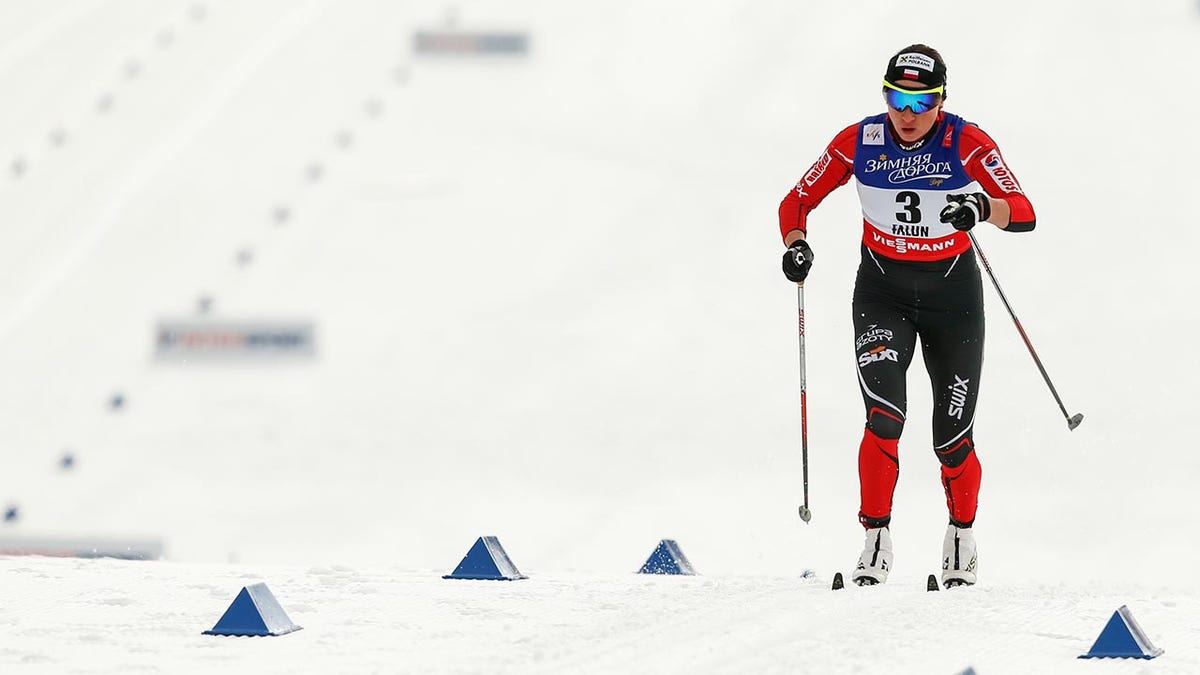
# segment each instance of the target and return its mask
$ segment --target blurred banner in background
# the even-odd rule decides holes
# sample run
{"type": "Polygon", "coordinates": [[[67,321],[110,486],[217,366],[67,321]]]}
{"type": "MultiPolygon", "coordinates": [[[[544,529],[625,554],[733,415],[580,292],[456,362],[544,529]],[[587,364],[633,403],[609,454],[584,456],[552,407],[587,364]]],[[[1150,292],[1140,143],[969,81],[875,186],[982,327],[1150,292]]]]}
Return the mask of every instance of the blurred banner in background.
{"type": "Polygon", "coordinates": [[[316,356],[315,323],[309,320],[246,320],[238,321],[203,319],[165,319],[158,322],[155,331],[155,355],[159,360],[182,361],[194,358],[244,360],[295,358],[308,359],[316,356]]]}
{"type": "Polygon", "coordinates": [[[469,32],[454,30],[426,30],[414,32],[413,43],[415,53],[433,55],[490,55],[523,56],[529,52],[529,38],[526,32],[508,31],[486,32],[481,31],[469,32]]]}

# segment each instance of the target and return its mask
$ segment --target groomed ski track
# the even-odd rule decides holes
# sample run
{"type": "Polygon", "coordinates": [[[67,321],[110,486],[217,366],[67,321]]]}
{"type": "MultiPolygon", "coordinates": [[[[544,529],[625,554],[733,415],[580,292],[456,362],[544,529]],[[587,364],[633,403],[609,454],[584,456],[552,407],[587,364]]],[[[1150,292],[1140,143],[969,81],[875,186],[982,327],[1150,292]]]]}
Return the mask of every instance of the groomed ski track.
{"type": "Polygon", "coordinates": [[[530,571],[531,579],[515,582],[458,582],[439,579],[440,572],[336,566],[306,568],[9,558],[0,560],[5,599],[0,614],[6,641],[0,648],[0,662],[21,667],[7,672],[241,672],[274,673],[304,672],[543,673],[688,672],[729,673],[959,673],[970,665],[979,673],[1192,673],[1200,658],[1195,617],[1200,614],[1200,600],[1195,593],[1128,583],[1097,588],[1053,582],[926,592],[923,577],[894,577],[878,588],[829,590],[827,577],[603,575],[530,571]],[[264,580],[301,631],[278,638],[210,638],[199,633],[213,626],[241,586],[264,580]],[[1154,643],[1167,649],[1156,661],[1078,661],[1119,605],[1127,603],[1154,643]]]}

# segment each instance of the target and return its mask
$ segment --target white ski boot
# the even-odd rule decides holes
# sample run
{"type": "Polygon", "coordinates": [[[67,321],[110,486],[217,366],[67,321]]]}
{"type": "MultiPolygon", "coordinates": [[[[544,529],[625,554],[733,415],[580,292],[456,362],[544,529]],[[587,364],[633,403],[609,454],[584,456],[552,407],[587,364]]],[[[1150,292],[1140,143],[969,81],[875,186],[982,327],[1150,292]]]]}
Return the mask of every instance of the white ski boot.
{"type": "Polygon", "coordinates": [[[976,584],[977,560],[977,549],[972,528],[959,528],[952,523],[948,525],[943,544],[943,564],[942,581],[944,586],[948,588],[956,586],[976,584]]]}
{"type": "Polygon", "coordinates": [[[892,566],[893,556],[893,548],[889,528],[867,528],[863,552],[852,575],[852,581],[860,586],[881,584],[885,582],[892,566]]]}

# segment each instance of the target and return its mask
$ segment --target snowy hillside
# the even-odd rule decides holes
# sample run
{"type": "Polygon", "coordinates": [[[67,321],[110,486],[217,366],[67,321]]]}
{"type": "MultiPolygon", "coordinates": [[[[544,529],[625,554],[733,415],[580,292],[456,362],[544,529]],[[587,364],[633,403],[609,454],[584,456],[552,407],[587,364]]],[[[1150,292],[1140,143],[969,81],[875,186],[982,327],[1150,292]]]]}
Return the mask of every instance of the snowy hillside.
{"type": "Polygon", "coordinates": [[[955,9],[885,3],[489,2],[68,0],[0,3],[0,458],[0,538],[160,539],[165,560],[131,563],[0,556],[0,664],[37,672],[154,670],[471,671],[961,672],[1195,671],[1200,665],[1200,582],[1187,574],[1200,465],[1184,415],[1196,405],[1200,359],[1179,338],[1198,327],[1192,259],[1200,240],[1189,205],[1200,13],[1193,1],[1018,3],[955,9]],[[1071,433],[990,287],[988,343],[976,437],[985,474],[978,524],[982,583],[962,593],[924,594],[924,576],[937,567],[946,511],[930,446],[928,380],[914,365],[894,523],[896,582],[876,593],[826,590],[859,552],[856,461],[863,416],[853,369],[849,300],[861,234],[853,187],[832,194],[810,221],[817,263],[806,289],[812,523],[802,524],[794,289],[778,273],[777,203],[840,128],[880,109],[877,82],[893,50],[922,40],[949,60],[949,110],[977,122],[996,138],[1039,213],[1035,233],[977,235],[1067,406],[1087,419],[1071,433]],[[156,321],[204,318],[233,322],[312,321],[317,357],[260,361],[155,358],[156,321]],[[265,580],[305,631],[259,643],[200,637],[248,579],[265,580]],[[528,57],[415,56],[413,31],[446,27],[530,32],[528,57]],[[1075,662],[1117,606],[1127,604],[1166,655],[1150,663],[1075,662]],[[530,580],[497,586],[441,581],[478,535],[497,534],[530,580]],[[702,577],[648,580],[630,574],[662,537],[678,539],[702,577]]]}

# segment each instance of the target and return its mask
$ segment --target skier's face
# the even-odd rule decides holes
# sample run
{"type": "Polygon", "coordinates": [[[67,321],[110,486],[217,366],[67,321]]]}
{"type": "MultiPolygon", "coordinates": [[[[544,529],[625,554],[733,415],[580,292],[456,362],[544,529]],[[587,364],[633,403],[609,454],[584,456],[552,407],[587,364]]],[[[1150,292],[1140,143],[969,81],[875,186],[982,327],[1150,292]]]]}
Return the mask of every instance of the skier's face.
{"type": "MultiPolygon", "coordinates": [[[[911,107],[905,107],[901,111],[889,105],[887,110],[889,118],[901,141],[907,143],[915,142],[926,135],[933,127],[943,104],[940,96],[935,106],[923,112],[914,112],[911,107]]],[[[919,88],[914,82],[914,89],[919,88]]]]}

